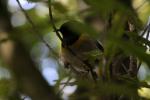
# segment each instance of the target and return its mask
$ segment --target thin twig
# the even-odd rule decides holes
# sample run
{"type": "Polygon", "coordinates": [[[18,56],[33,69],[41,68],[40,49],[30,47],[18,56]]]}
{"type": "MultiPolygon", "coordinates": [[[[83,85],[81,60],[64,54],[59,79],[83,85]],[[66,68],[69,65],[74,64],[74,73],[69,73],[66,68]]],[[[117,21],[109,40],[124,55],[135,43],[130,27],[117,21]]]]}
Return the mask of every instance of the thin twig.
{"type": "Polygon", "coordinates": [[[69,83],[72,78],[70,75],[69,77],[62,88],[57,92],[57,95],[59,95],[69,83]]]}
{"type": "Polygon", "coordinates": [[[143,31],[141,35],[142,38],[149,29],[150,31],[150,16],[147,23],[147,24],[143,31]]]}
{"type": "MultiPolygon", "coordinates": [[[[49,7],[48,5],[49,9],[49,15],[50,21],[55,32],[58,37],[64,46],[65,46],[65,45],[61,36],[60,35],[58,30],[55,25],[53,18],[52,10],[52,6],[50,5],[52,5],[51,0],[48,0],[48,3],[49,7]]],[[[71,79],[71,75],[66,82],[66,84],[58,91],[57,95],[59,95],[68,84],[71,79]]]]}
{"type": "MultiPolygon", "coordinates": [[[[142,38],[146,33],[147,31],[146,39],[148,40],[150,32],[150,16],[147,23],[147,24],[141,35],[142,38]]],[[[142,63],[142,61],[139,61],[138,68],[137,66],[137,70],[138,72],[142,63]]],[[[145,0],[145,1],[146,1],[147,0],[145,0]]]]}
{"type": "Polygon", "coordinates": [[[149,25],[146,25],[146,26],[143,31],[141,35],[139,36],[143,37],[145,34],[147,30],[149,25]]]}
{"type": "Polygon", "coordinates": [[[124,64],[122,62],[121,66],[122,65],[124,70],[125,70],[126,73],[128,73],[128,70],[124,64]]]}
{"type": "Polygon", "coordinates": [[[19,0],[16,0],[20,8],[24,14],[28,21],[31,25],[34,31],[34,32],[39,39],[47,46],[50,51],[53,51],[51,52],[55,55],[58,55],[51,47],[42,37],[42,35],[40,35],[40,33],[37,29],[35,25],[31,19],[30,18],[26,11],[24,10],[19,0]]]}
{"type": "Polygon", "coordinates": [[[148,1],[146,0],[145,0],[136,8],[134,9],[137,11],[148,1]]]}
{"type": "MultiPolygon", "coordinates": [[[[149,40],[150,28],[150,17],[149,15],[148,24],[149,24],[147,33],[146,40],[149,40]]],[[[148,49],[150,50],[150,45],[148,49]]]]}
{"type": "Polygon", "coordinates": [[[59,33],[59,32],[55,25],[53,18],[52,10],[52,6],[50,5],[52,5],[51,0],[48,0],[49,7],[48,5],[49,9],[49,13],[50,21],[54,30],[56,33],[56,34],[63,44],[63,40],[59,33]]]}
{"type": "MultiPolygon", "coordinates": [[[[146,37],[146,40],[149,40],[150,28],[150,27],[149,25],[146,37]]],[[[148,45],[148,50],[150,50],[150,47],[148,45]]]]}
{"type": "Polygon", "coordinates": [[[140,61],[137,68],[137,70],[138,72],[142,64],[142,61],[140,61]]]}
{"type": "Polygon", "coordinates": [[[65,82],[60,83],[60,85],[64,85],[67,84],[69,86],[74,86],[76,82],[77,84],[77,81],[76,81],[74,82],[67,82],[69,83],[65,82]]]}

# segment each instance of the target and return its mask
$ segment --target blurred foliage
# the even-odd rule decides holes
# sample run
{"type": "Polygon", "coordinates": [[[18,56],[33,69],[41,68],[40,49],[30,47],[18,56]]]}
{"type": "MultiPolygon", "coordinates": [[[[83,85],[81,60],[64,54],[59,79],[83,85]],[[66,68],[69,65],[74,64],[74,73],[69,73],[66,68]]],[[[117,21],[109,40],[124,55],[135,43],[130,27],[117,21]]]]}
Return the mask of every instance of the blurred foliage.
{"type": "Polygon", "coordinates": [[[1,100],[5,100],[9,99],[12,95],[15,89],[15,84],[13,84],[12,80],[5,79],[1,79],[0,82],[0,90],[1,88],[0,94],[0,98],[1,100]]]}
{"type": "MultiPolygon", "coordinates": [[[[139,62],[143,62],[147,64],[148,68],[150,67],[150,56],[149,54],[150,42],[148,38],[144,38],[140,36],[146,26],[150,12],[150,0],[52,0],[52,8],[55,25],[59,28],[61,24],[69,20],[76,20],[80,22],[74,23],[74,29],[88,35],[93,39],[97,39],[101,41],[101,38],[103,38],[102,42],[104,46],[105,50],[104,54],[100,54],[96,51],[88,52],[89,58],[94,59],[98,56],[105,56],[107,60],[108,60],[104,66],[102,61],[100,65],[99,74],[104,74],[100,71],[103,70],[101,67],[106,67],[106,75],[103,80],[102,76],[96,84],[91,80],[82,79],[78,77],[75,77],[76,81],[72,83],[74,84],[65,83],[72,86],[76,85],[78,86],[76,90],[73,94],[66,93],[62,90],[60,88],[63,79],[69,76],[74,78],[75,75],[68,69],[64,68],[63,64],[59,61],[60,45],[61,47],[60,41],[56,35],[52,26],[51,22],[49,18],[48,8],[49,4],[46,0],[27,0],[28,2],[26,5],[33,3],[41,5],[47,8],[47,12],[43,18],[36,12],[43,14],[45,13],[37,11],[37,6],[34,6],[33,8],[25,10],[30,18],[26,18],[26,22],[20,26],[12,26],[12,30],[10,31],[10,35],[13,39],[21,41],[25,44],[25,48],[31,51],[38,44],[42,42],[44,44],[39,37],[43,38],[52,48],[52,49],[56,54],[52,53],[50,49],[47,54],[48,47],[44,46],[38,47],[42,51],[38,52],[34,52],[37,56],[31,57],[36,64],[42,75],[45,77],[43,73],[43,69],[48,66],[49,67],[55,69],[59,77],[58,79],[54,80],[55,85],[53,86],[57,94],[58,90],[63,93],[59,95],[66,100],[80,100],[124,100],[119,98],[125,98],[125,100],[144,100],[150,97],[148,94],[147,96],[149,90],[142,90],[143,87],[149,89],[149,85],[148,84],[150,80],[150,75],[146,76],[145,80],[141,82],[137,79],[138,70],[134,77],[130,76],[127,72],[121,72],[116,71],[116,74],[110,75],[114,72],[111,72],[109,67],[115,65],[117,62],[117,66],[121,66],[120,62],[124,62],[127,57],[133,56],[138,59],[136,63],[139,62]],[[45,62],[43,61],[48,58],[52,58],[55,61],[54,68],[50,66],[52,66],[52,62],[45,62]],[[102,26],[102,30],[98,31],[93,27],[93,23],[102,26]],[[86,10],[81,10],[79,5],[81,4],[84,7],[81,1],[86,5],[86,10]],[[35,28],[27,21],[30,19],[34,22],[35,28]],[[35,32],[33,28],[37,29],[38,33],[35,32]],[[117,59],[119,61],[114,61],[117,59]],[[141,98],[144,96],[146,98],[141,98]],[[138,96],[139,90],[140,92],[138,96]]],[[[13,80],[0,79],[0,99],[2,98],[7,99],[10,95],[14,94],[9,92],[15,92],[11,88],[13,87],[10,81],[13,80]]],[[[7,15],[11,19],[14,13],[22,10],[17,6],[16,12],[11,12],[7,15]]],[[[125,64],[128,68],[130,64],[125,64]]],[[[56,77],[54,75],[50,77],[56,77]]],[[[48,82],[50,81],[45,78],[48,82]]],[[[5,13],[5,10],[2,11],[5,13]]],[[[150,26],[148,29],[150,30],[150,26]]],[[[32,51],[31,55],[32,56],[32,51]]]]}

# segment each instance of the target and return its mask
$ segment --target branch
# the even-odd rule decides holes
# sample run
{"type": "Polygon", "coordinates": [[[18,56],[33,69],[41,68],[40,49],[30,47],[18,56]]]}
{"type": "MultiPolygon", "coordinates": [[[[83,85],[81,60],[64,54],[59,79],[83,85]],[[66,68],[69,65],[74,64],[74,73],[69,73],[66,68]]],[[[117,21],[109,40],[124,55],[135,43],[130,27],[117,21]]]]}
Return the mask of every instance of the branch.
{"type": "Polygon", "coordinates": [[[58,96],[70,82],[70,81],[72,78],[73,77],[69,77],[64,85],[57,93],[58,96]]]}
{"type": "Polygon", "coordinates": [[[52,10],[52,6],[50,5],[52,5],[51,0],[48,0],[49,10],[49,14],[50,20],[52,24],[52,26],[54,30],[56,33],[56,34],[63,44],[63,40],[59,33],[59,32],[55,25],[53,18],[52,10]]]}
{"type": "Polygon", "coordinates": [[[147,1],[148,0],[144,0],[137,8],[134,9],[137,11],[142,7],[143,7],[143,6],[147,1]]]}
{"type": "Polygon", "coordinates": [[[147,31],[148,30],[150,30],[150,16],[147,23],[147,24],[144,29],[141,35],[141,37],[143,37],[147,31]]]}
{"type": "Polygon", "coordinates": [[[19,0],[16,0],[20,8],[24,14],[28,21],[31,25],[33,30],[34,30],[35,35],[47,46],[50,51],[53,51],[51,52],[55,55],[58,55],[51,47],[42,37],[40,34],[40,33],[37,29],[35,25],[31,19],[30,18],[26,11],[24,10],[19,0]]]}
{"type": "MultiPolygon", "coordinates": [[[[149,38],[150,30],[150,16],[147,23],[147,24],[143,31],[141,35],[142,38],[146,33],[147,31],[146,40],[150,39],[149,38]]],[[[139,71],[141,64],[142,66],[142,61],[139,61],[138,68],[137,72],[138,71],[139,71]]],[[[145,1],[146,1],[147,0],[145,0],[145,1]]]]}

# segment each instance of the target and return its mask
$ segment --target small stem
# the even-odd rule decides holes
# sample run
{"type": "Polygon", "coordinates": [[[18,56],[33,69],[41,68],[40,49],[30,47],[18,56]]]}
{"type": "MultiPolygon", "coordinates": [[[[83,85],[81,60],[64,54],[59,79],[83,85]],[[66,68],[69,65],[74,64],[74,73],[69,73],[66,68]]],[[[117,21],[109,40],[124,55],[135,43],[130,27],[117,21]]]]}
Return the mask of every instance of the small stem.
{"type": "Polygon", "coordinates": [[[72,78],[73,77],[69,77],[62,88],[57,92],[57,95],[59,95],[70,82],[70,81],[72,78]]]}
{"type": "Polygon", "coordinates": [[[137,11],[148,1],[146,0],[145,0],[136,8],[134,9],[137,11]]]}
{"type": "Polygon", "coordinates": [[[137,68],[137,70],[138,72],[142,63],[141,61],[140,61],[137,68]]]}
{"type": "Polygon", "coordinates": [[[54,51],[48,43],[44,40],[40,34],[40,33],[37,29],[34,23],[33,22],[30,18],[26,11],[24,10],[19,0],[16,0],[20,8],[24,14],[28,21],[31,25],[33,30],[34,30],[34,32],[39,39],[47,46],[50,51],[52,51],[55,55],[59,55],[55,52],[54,51]]]}
{"type": "Polygon", "coordinates": [[[149,32],[150,30],[150,18],[149,16],[148,22],[141,35],[142,38],[148,30],[149,32]]]}
{"type": "Polygon", "coordinates": [[[48,0],[49,9],[49,13],[50,21],[54,30],[56,33],[56,34],[63,44],[63,40],[59,33],[59,32],[55,25],[53,18],[52,10],[52,6],[50,5],[52,5],[51,0],[48,0]]]}

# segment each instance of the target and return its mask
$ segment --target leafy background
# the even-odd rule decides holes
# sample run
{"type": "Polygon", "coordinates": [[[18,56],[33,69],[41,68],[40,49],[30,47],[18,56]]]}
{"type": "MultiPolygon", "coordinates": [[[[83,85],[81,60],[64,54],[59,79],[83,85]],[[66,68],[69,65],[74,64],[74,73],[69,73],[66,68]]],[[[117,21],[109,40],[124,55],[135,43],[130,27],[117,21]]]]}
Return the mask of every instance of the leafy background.
{"type": "MultiPolygon", "coordinates": [[[[76,83],[77,79],[70,77],[70,73],[63,67],[59,58],[60,46],[60,40],[56,35],[52,26],[49,16],[48,1],[42,0],[19,0],[23,8],[30,18],[27,18],[24,13],[18,5],[17,0],[9,0],[5,2],[1,0],[1,4],[5,5],[5,9],[1,9],[2,11],[0,15],[10,18],[5,22],[0,24],[2,27],[7,21],[11,24],[11,29],[8,28],[6,31],[11,38],[17,41],[21,41],[21,42],[24,47],[24,49],[28,51],[32,60],[35,64],[37,69],[39,70],[41,74],[48,83],[48,87],[52,87],[54,94],[60,94],[59,97],[65,100],[98,100],[99,96],[104,96],[110,94],[121,95],[122,93],[128,96],[133,97],[138,97],[134,100],[139,100],[150,99],[150,89],[146,86],[144,87],[145,83],[149,85],[150,77],[150,68],[149,70],[150,63],[149,48],[150,44],[149,40],[137,40],[148,46],[147,47],[147,53],[144,48],[131,42],[132,41],[126,42],[118,39],[124,30],[124,24],[127,18],[131,18],[131,20],[135,25],[139,33],[143,31],[146,26],[150,21],[148,21],[150,12],[150,0],[132,0],[133,11],[137,13],[137,15],[133,12],[131,10],[130,6],[125,4],[122,0],[83,0],[92,7],[92,10],[86,11],[87,6],[80,0],[51,0],[52,3],[53,19],[57,28],[59,28],[61,24],[69,20],[75,19],[84,22],[83,19],[85,15],[91,13],[89,14],[93,15],[99,12],[101,16],[102,30],[103,28],[103,21],[107,20],[114,8],[118,12],[114,15],[113,26],[110,30],[106,30],[109,34],[108,37],[103,35],[103,33],[100,34],[94,29],[88,25],[84,25],[82,28],[85,32],[89,32],[90,36],[95,39],[100,39],[104,41],[104,45],[106,49],[106,54],[108,57],[112,57],[114,53],[115,54],[117,47],[121,48],[126,54],[130,54],[135,56],[139,58],[139,61],[143,61],[137,75],[139,80],[130,79],[132,80],[131,82],[128,78],[126,81],[130,81],[122,85],[111,82],[100,82],[96,89],[93,90],[94,86],[92,82],[87,81],[81,82],[80,81],[76,83]],[[52,49],[50,49],[44,44],[48,43],[52,49]],[[64,86],[69,79],[69,85],[64,86]],[[138,84],[131,84],[134,80],[138,84]],[[32,19],[32,23],[28,21],[32,19]],[[139,96],[137,96],[136,92],[137,91],[139,96]],[[143,86],[140,84],[144,84],[143,86]]],[[[31,94],[22,90],[29,91],[25,89],[29,86],[28,85],[20,91],[20,88],[25,82],[30,83],[28,79],[25,78],[25,81],[18,82],[17,80],[24,78],[22,75],[19,79],[14,77],[14,73],[10,65],[4,60],[2,55],[0,62],[0,100],[39,100],[32,98],[31,94]]],[[[22,68],[18,71],[22,73],[28,73],[22,68]]],[[[55,99],[58,95],[53,95],[55,99]]],[[[22,61],[18,59],[18,63],[22,61]]],[[[44,100],[49,100],[47,99],[41,99],[44,100]]],[[[136,37],[136,35],[131,37],[136,37]]],[[[16,75],[21,75],[20,73],[16,75]]],[[[146,34],[143,36],[146,37],[146,34]]],[[[36,96],[38,97],[38,93],[36,96]]]]}

